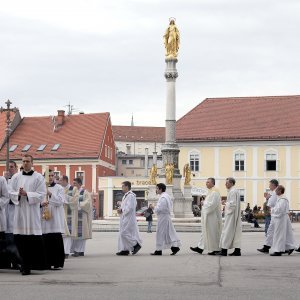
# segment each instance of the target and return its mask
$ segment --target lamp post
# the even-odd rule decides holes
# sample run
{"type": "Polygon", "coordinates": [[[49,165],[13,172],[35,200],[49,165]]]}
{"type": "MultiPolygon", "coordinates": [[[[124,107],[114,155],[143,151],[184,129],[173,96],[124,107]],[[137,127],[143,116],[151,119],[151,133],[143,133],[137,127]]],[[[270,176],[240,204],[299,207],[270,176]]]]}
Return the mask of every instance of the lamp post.
{"type": "Polygon", "coordinates": [[[9,99],[4,103],[6,104],[6,108],[1,107],[0,110],[1,114],[2,112],[6,112],[6,130],[5,128],[6,134],[6,148],[7,146],[6,153],[6,170],[8,173],[9,169],[9,144],[10,130],[11,132],[10,125],[11,125],[10,114],[12,112],[16,113],[18,110],[19,109],[15,107],[13,108],[10,107],[12,103],[9,99]]]}

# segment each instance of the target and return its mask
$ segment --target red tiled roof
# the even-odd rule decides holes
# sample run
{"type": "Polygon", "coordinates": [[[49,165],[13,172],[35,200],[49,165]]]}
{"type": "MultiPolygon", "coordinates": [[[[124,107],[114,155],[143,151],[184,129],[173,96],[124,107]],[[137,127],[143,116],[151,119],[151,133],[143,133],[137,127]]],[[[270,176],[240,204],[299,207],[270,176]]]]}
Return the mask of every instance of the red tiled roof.
{"type": "Polygon", "coordinates": [[[138,142],[136,141],[143,142],[164,142],[165,140],[165,127],[155,127],[133,126],[112,126],[114,136],[114,140],[117,141],[138,142]]]}
{"type": "MultiPolygon", "coordinates": [[[[51,116],[35,117],[24,117],[21,122],[15,130],[10,138],[10,146],[15,145],[19,145],[14,152],[10,152],[11,159],[19,159],[25,152],[21,151],[26,144],[31,144],[31,147],[27,153],[32,155],[36,159],[50,159],[73,158],[99,158],[102,141],[104,137],[107,124],[109,117],[109,113],[95,113],[93,114],[84,114],[65,116],[64,124],[55,131],[51,116]],[[42,151],[36,151],[41,144],[47,144],[46,148],[42,151]],[[57,151],[50,151],[55,144],[61,144],[57,151]]],[[[0,150],[0,160],[5,160],[6,146],[0,150]]]]}
{"type": "Polygon", "coordinates": [[[257,97],[219,98],[209,98],[205,100],[177,121],[176,128],[176,137],[177,141],[186,141],[190,140],[207,141],[215,141],[254,140],[296,140],[300,139],[300,95],[293,96],[279,96],[257,97]]]}

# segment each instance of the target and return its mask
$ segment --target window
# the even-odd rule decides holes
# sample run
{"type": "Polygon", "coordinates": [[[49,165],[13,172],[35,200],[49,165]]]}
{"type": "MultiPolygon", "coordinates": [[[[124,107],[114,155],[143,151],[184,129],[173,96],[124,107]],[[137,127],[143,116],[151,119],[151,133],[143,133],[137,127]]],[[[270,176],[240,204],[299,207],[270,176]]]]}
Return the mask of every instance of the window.
{"type": "Polygon", "coordinates": [[[236,153],[235,156],[235,171],[243,171],[245,170],[244,166],[245,162],[245,155],[242,153],[236,153]]]}
{"type": "Polygon", "coordinates": [[[12,145],[9,149],[9,152],[11,152],[15,151],[18,146],[19,145],[14,145],[16,144],[12,145]]]}
{"type": "Polygon", "coordinates": [[[77,177],[82,179],[82,183],[84,184],[84,172],[82,171],[76,171],[75,174],[76,179],[77,177]]]}
{"type": "Polygon", "coordinates": [[[60,145],[61,144],[56,144],[52,147],[51,151],[57,151],[59,149],[60,145]]]}
{"type": "Polygon", "coordinates": [[[107,157],[107,145],[105,145],[105,157],[107,157]]]}
{"type": "Polygon", "coordinates": [[[240,199],[240,201],[245,201],[245,190],[243,189],[239,189],[240,199]]]}
{"type": "Polygon", "coordinates": [[[266,171],[276,171],[277,169],[277,163],[276,158],[277,160],[277,155],[275,154],[266,154],[266,163],[265,168],[266,166],[266,171]]]}
{"type": "Polygon", "coordinates": [[[47,144],[42,144],[38,147],[37,151],[43,151],[45,149],[46,145],[47,144]]]}
{"type": "Polygon", "coordinates": [[[31,145],[32,144],[27,144],[27,146],[26,144],[22,150],[22,152],[26,152],[30,149],[31,145]]]}
{"type": "Polygon", "coordinates": [[[55,171],[53,172],[54,174],[55,179],[56,178],[60,177],[60,171],[55,171]]]}
{"type": "Polygon", "coordinates": [[[198,172],[199,170],[199,154],[197,153],[194,153],[190,154],[190,165],[191,171],[198,172]]]}
{"type": "Polygon", "coordinates": [[[132,165],[133,164],[133,160],[130,159],[129,161],[129,165],[132,165]]]}
{"type": "Polygon", "coordinates": [[[122,160],[122,165],[126,165],[126,160],[122,160]]]}

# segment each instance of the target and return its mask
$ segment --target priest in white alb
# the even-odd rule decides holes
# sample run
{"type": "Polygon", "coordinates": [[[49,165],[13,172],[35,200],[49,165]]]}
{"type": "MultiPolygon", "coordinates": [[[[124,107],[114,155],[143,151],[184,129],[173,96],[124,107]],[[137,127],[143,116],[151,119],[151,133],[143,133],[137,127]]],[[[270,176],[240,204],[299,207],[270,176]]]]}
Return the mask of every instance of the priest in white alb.
{"type": "Polygon", "coordinates": [[[9,268],[10,266],[10,262],[8,258],[5,254],[6,250],[6,247],[5,232],[7,228],[6,216],[5,209],[9,201],[8,189],[7,184],[5,177],[0,176],[0,268],[9,268]]]}
{"type": "Polygon", "coordinates": [[[228,191],[226,203],[225,208],[225,217],[224,224],[220,240],[220,246],[221,250],[218,254],[223,256],[227,256],[228,249],[234,248],[234,252],[228,255],[233,256],[241,256],[241,242],[242,228],[241,219],[240,196],[239,191],[235,187],[235,179],[229,176],[226,180],[225,185],[228,191]]]}
{"type": "Polygon", "coordinates": [[[220,238],[222,230],[221,200],[220,194],[215,187],[215,178],[208,178],[206,182],[206,186],[208,190],[208,193],[203,203],[201,213],[201,218],[202,232],[200,236],[200,240],[197,247],[190,247],[191,250],[200,254],[202,254],[203,250],[207,250],[209,255],[214,255],[221,250],[219,245],[220,243],[220,238]]]}
{"type": "Polygon", "coordinates": [[[54,172],[50,169],[48,174],[48,171],[44,174],[50,178],[45,178],[47,183],[49,182],[49,186],[47,188],[47,196],[41,204],[42,216],[42,230],[44,242],[45,243],[46,255],[47,268],[51,270],[51,267],[58,268],[63,268],[64,264],[65,257],[63,240],[61,235],[65,232],[64,211],[63,205],[65,201],[64,188],[60,185],[55,183],[54,178],[54,172]],[[45,215],[45,210],[48,210],[49,216],[45,215]]]}
{"type": "Polygon", "coordinates": [[[267,254],[273,243],[274,226],[273,209],[275,206],[277,202],[278,197],[276,193],[276,190],[279,184],[278,180],[274,179],[271,179],[269,183],[269,187],[270,191],[266,194],[267,206],[271,208],[271,219],[266,236],[265,237],[265,242],[263,247],[259,249],[257,249],[259,252],[267,254]]]}
{"type": "Polygon", "coordinates": [[[171,219],[171,214],[173,210],[173,203],[171,198],[166,192],[166,185],[162,183],[156,184],[156,193],[160,196],[156,206],[154,210],[157,216],[156,242],[156,249],[154,253],[151,253],[151,255],[162,255],[162,250],[167,249],[171,249],[171,255],[175,255],[180,249],[181,243],[178,236],[171,219]]]}
{"type": "Polygon", "coordinates": [[[73,202],[76,202],[78,206],[77,215],[77,236],[72,238],[72,244],[71,248],[73,252],[72,256],[76,257],[80,256],[84,256],[86,247],[86,243],[87,239],[92,239],[92,200],[91,195],[84,187],[82,183],[82,179],[78,177],[74,179],[73,183],[74,189],[76,186],[77,192],[75,193],[73,202]]]}
{"type": "Polygon", "coordinates": [[[115,255],[125,256],[129,255],[130,251],[134,255],[141,249],[142,241],[140,237],[139,232],[138,226],[136,218],[136,207],[137,205],[136,196],[131,190],[131,182],[127,181],[122,183],[122,190],[124,194],[122,199],[121,206],[117,210],[120,216],[120,224],[118,242],[118,251],[115,255]]]}
{"type": "Polygon", "coordinates": [[[59,179],[59,184],[63,187],[65,195],[64,211],[65,219],[65,231],[63,235],[65,258],[66,259],[68,258],[71,252],[72,240],[77,237],[78,227],[78,203],[79,192],[77,188],[69,184],[69,179],[67,175],[62,175],[59,179]]]}
{"type": "Polygon", "coordinates": [[[284,253],[288,253],[289,256],[294,250],[296,246],[294,236],[290,219],[289,214],[289,201],[285,195],[284,196],[285,188],[281,185],[279,185],[276,190],[276,193],[278,197],[275,207],[272,210],[272,216],[274,229],[272,246],[270,250],[272,253],[269,255],[274,256],[280,256],[284,253]]]}
{"type": "Polygon", "coordinates": [[[45,199],[46,193],[46,186],[44,178],[41,174],[32,170],[33,160],[32,156],[26,153],[22,158],[23,171],[14,175],[11,180],[11,187],[9,191],[10,199],[14,202],[15,206],[14,228],[13,230],[15,242],[22,260],[21,270],[23,275],[29,275],[33,269],[44,270],[46,266],[44,242],[42,236],[41,217],[40,204],[45,199]]]}

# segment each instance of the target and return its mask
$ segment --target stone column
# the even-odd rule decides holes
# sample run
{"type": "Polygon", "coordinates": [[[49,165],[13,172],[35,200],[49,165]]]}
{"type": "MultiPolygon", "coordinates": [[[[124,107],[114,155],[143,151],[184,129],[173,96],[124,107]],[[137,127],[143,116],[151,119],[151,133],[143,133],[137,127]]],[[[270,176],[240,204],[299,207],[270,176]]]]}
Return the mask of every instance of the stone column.
{"type": "MultiPolygon", "coordinates": [[[[177,59],[175,58],[165,58],[166,65],[166,69],[164,74],[166,79],[167,86],[166,105],[166,135],[165,142],[162,146],[162,152],[163,166],[169,163],[174,163],[174,177],[181,178],[181,176],[178,167],[178,155],[180,150],[176,142],[176,88],[176,79],[178,75],[176,67],[177,59]]],[[[163,167],[161,175],[163,178],[165,175],[165,170],[163,167]]],[[[179,186],[175,186],[175,188],[179,188],[179,186]]]]}
{"type": "Polygon", "coordinates": [[[148,158],[149,160],[148,153],[148,148],[145,148],[145,177],[148,177],[148,158]]]}
{"type": "Polygon", "coordinates": [[[157,152],[155,152],[157,151],[153,152],[153,165],[154,163],[157,167],[157,152]]]}

